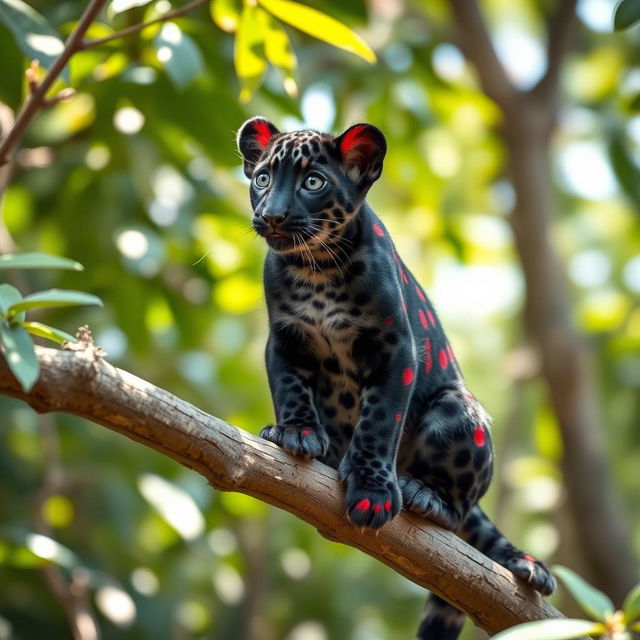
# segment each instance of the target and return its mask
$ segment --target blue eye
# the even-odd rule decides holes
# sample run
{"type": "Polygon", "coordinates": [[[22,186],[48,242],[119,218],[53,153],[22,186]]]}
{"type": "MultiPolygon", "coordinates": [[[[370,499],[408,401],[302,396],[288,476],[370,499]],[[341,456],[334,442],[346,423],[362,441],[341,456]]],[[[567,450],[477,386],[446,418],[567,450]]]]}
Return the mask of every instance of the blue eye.
{"type": "Polygon", "coordinates": [[[261,173],[257,175],[254,179],[254,183],[258,188],[263,189],[267,187],[270,183],[270,178],[269,174],[265,172],[261,172],[261,173]]]}
{"type": "Polygon", "coordinates": [[[323,178],[316,174],[309,174],[304,181],[303,186],[306,190],[313,191],[317,191],[324,186],[326,181],[323,178]]]}

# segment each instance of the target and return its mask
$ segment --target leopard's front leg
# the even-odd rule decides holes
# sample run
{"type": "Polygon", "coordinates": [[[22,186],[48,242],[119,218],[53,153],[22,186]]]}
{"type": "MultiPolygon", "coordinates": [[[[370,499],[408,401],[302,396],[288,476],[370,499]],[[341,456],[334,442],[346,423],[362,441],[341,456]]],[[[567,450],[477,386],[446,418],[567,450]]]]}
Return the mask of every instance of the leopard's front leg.
{"type": "Polygon", "coordinates": [[[276,417],[276,424],[268,425],[262,429],[260,436],[278,445],[290,454],[307,458],[321,457],[326,453],[329,443],[328,435],[320,422],[313,401],[313,389],[317,368],[315,361],[308,351],[305,344],[296,338],[295,334],[284,330],[272,330],[267,344],[266,357],[268,376],[276,417]]]}
{"type": "Polygon", "coordinates": [[[363,386],[360,414],[353,437],[339,468],[339,475],[346,485],[346,502],[348,519],[356,526],[377,529],[397,515],[403,503],[396,474],[396,460],[400,437],[414,387],[416,372],[416,357],[412,339],[408,331],[392,349],[385,348],[379,341],[364,334],[354,344],[354,356],[363,374],[363,386]]]}

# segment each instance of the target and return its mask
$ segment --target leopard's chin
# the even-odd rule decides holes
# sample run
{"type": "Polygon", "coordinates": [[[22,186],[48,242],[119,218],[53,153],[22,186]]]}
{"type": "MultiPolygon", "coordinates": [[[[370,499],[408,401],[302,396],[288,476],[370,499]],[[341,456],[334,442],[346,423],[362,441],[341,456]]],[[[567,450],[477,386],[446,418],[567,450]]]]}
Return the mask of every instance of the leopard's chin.
{"type": "Polygon", "coordinates": [[[287,235],[275,233],[270,234],[265,236],[266,242],[270,248],[279,253],[289,253],[298,249],[297,244],[293,238],[293,237],[287,235]]]}

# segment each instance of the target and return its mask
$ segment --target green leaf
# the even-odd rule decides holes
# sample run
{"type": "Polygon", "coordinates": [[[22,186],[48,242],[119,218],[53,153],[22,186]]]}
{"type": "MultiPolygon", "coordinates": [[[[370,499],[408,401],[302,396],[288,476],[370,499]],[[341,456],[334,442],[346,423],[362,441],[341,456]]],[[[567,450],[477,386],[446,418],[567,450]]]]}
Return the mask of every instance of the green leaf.
{"type": "Polygon", "coordinates": [[[240,20],[240,10],[241,4],[236,0],[213,0],[210,5],[210,10],[213,21],[218,27],[224,31],[231,33],[237,30],[240,20]]]}
{"type": "Polygon", "coordinates": [[[267,66],[264,49],[265,43],[265,19],[261,16],[262,10],[258,7],[246,5],[242,12],[235,39],[234,56],[235,70],[241,84],[240,102],[247,102],[260,84],[267,66]]]}
{"type": "Polygon", "coordinates": [[[192,39],[187,35],[173,22],[166,22],[154,40],[154,46],[158,60],[161,62],[173,83],[179,89],[184,89],[193,82],[196,77],[201,74],[204,68],[203,60],[200,51],[192,39]]]}
{"type": "Polygon", "coordinates": [[[588,583],[576,573],[566,567],[557,565],[552,568],[553,572],[560,578],[564,585],[584,611],[595,619],[600,620],[604,620],[606,616],[613,614],[615,608],[611,600],[603,593],[588,583]]]}
{"type": "Polygon", "coordinates": [[[531,622],[518,625],[492,636],[492,640],[568,640],[590,634],[603,633],[605,629],[603,624],[587,620],[573,619],[553,619],[531,622]]]}
{"type": "Polygon", "coordinates": [[[20,323],[30,334],[47,339],[60,344],[67,342],[75,342],[77,341],[75,337],[63,331],[39,322],[24,321],[20,323]]]}
{"type": "Polygon", "coordinates": [[[631,26],[640,20],[640,2],[637,0],[622,0],[616,9],[614,17],[614,30],[620,30],[625,29],[631,26]]]}
{"type": "MultiPolygon", "coordinates": [[[[63,51],[64,45],[58,34],[49,24],[43,16],[38,13],[30,6],[21,0],[0,0],[0,21],[10,29],[23,53],[30,59],[36,59],[44,68],[49,68],[55,60],[63,51]]],[[[68,82],[68,70],[66,68],[63,75],[68,82]]]]}
{"type": "Polygon", "coordinates": [[[376,55],[363,39],[344,24],[324,13],[317,10],[289,0],[258,0],[259,4],[276,17],[288,24],[318,39],[356,55],[371,63],[376,62],[376,55]]]}
{"type": "Polygon", "coordinates": [[[281,24],[265,11],[260,11],[264,22],[265,44],[265,52],[267,60],[274,66],[282,71],[284,78],[284,85],[286,92],[294,98],[297,94],[297,86],[293,74],[297,67],[297,60],[289,38],[281,24]]]}
{"type": "Polygon", "coordinates": [[[640,616],[640,582],[632,589],[626,597],[623,605],[623,609],[625,616],[625,618],[628,624],[632,622],[640,616]]]}
{"type": "Polygon", "coordinates": [[[39,376],[39,363],[35,354],[34,345],[27,331],[21,325],[10,325],[6,320],[0,320],[0,348],[9,367],[25,392],[30,391],[39,376]]]}
{"type": "Polygon", "coordinates": [[[7,254],[0,256],[0,269],[19,268],[25,269],[40,268],[63,269],[75,270],[79,271],[83,270],[83,266],[78,262],[65,258],[42,253],[22,253],[20,254],[7,254]]]}
{"type": "Polygon", "coordinates": [[[617,180],[624,194],[630,199],[633,204],[635,209],[640,209],[640,171],[633,161],[621,135],[619,134],[614,134],[609,145],[609,157],[617,180]]]}
{"type": "Polygon", "coordinates": [[[640,111],[640,94],[636,94],[631,100],[628,104],[628,109],[631,111],[635,112],[640,111]]]}
{"type": "Polygon", "coordinates": [[[51,289],[26,296],[21,301],[14,304],[8,309],[8,316],[11,317],[22,311],[27,311],[35,308],[50,307],[60,307],[78,305],[97,305],[102,306],[101,300],[97,297],[91,294],[72,290],[63,290],[51,289]]]}
{"type": "Polygon", "coordinates": [[[16,288],[8,284],[0,284],[0,314],[6,315],[10,307],[22,300],[22,295],[16,288]]]}

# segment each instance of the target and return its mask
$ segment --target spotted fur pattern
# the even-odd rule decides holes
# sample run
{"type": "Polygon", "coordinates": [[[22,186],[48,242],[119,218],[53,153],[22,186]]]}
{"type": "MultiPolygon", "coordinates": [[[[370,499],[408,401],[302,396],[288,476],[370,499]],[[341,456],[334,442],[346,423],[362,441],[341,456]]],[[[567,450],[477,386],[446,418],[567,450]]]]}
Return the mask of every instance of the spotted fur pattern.
{"type": "MultiPolygon", "coordinates": [[[[383,134],[370,124],[356,124],[338,137],[309,130],[283,133],[261,117],[245,122],[237,137],[250,187],[254,229],[269,245],[263,272],[270,327],[266,356],[268,376],[277,420],[260,434],[295,456],[318,459],[335,468],[345,486],[346,517],[357,527],[376,529],[393,519],[402,506],[451,530],[547,595],[554,589],[554,579],[543,564],[512,546],[476,505],[490,484],[493,462],[489,415],[466,387],[453,352],[430,300],[398,255],[386,227],[365,202],[366,193],[381,173],[386,144],[383,134]]],[[[420,638],[456,638],[463,617],[442,599],[430,599],[419,633],[420,638]]]]}

